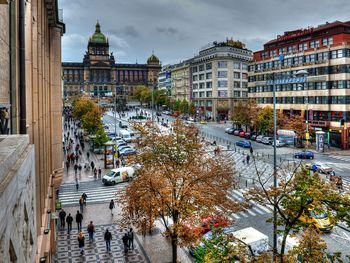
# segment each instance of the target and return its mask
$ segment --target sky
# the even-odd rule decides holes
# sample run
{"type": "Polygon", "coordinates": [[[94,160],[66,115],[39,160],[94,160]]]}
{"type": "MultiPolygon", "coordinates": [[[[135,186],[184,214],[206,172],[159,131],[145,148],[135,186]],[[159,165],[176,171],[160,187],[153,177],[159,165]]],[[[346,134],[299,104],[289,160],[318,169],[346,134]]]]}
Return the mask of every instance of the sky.
{"type": "Polygon", "coordinates": [[[62,39],[62,60],[66,62],[70,61],[81,62],[86,51],[89,37],[94,33],[96,21],[100,22],[102,32],[109,38],[110,52],[114,53],[117,63],[146,63],[147,58],[154,52],[163,65],[177,63],[198,54],[199,50],[208,44],[216,41],[220,42],[230,38],[244,42],[249,50],[255,51],[263,49],[263,44],[287,31],[319,25],[328,22],[350,20],[350,0],[59,0],[59,8],[63,8],[63,16],[66,27],[66,32],[62,39]]]}

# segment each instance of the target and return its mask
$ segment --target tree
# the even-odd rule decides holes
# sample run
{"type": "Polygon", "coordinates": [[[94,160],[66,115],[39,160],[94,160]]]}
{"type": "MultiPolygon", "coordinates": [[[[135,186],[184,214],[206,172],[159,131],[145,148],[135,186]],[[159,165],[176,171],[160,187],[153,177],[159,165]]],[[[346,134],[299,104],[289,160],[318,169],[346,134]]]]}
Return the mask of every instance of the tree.
{"type": "Polygon", "coordinates": [[[100,148],[107,142],[109,141],[109,139],[105,132],[103,128],[102,128],[98,129],[98,130],[95,135],[96,137],[94,139],[94,144],[100,148]]]}
{"type": "Polygon", "coordinates": [[[195,223],[200,218],[210,215],[220,215],[225,216],[242,208],[241,204],[229,198],[226,193],[235,186],[236,173],[233,169],[233,162],[221,154],[213,157],[205,152],[205,146],[200,139],[198,128],[192,124],[189,128],[180,120],[175,120],[172,133],[162,133],[157,126],[146,126],[137,145],[139,152],[134,161],[140,166],[135,177],[119,200],[122,206],[122,219],[118,222],[123,225],[134,224],[142,233],[152,228],[155,220],[159,219],[163,222],[172,245],[172,261],[176,263],[177,255],[177,246],[192,241],[194,237],[189,235],[184,223],[195,223]],[[171,226],[168,217],[172,223],[171,226]]]}
{"type": "Polygon", "coordinates": [[[276,175],[279,183],[277,187],[269,186],[269,181],[273,175],[266,176],[257,171],[258,183],[259,187],[250,190],[246,196],[247,200],[254,200],[264,205],[272,205],[277,211],[278,219],[276,223],[281,228],[282,240],[280,254],[280,262],[284,262],[286,240],[291,231],[298,231],[309,224],[304,223],[300,220],[302,216],[307,216],[312,212],[326,213],[332,223],[341,219],[348,223],[350,222],[349,217],[350,200],[348,196],[344,196],[337,191],[335,185],[324,182],[317,173],[310,176],[304,168],[297,166],[291,173],[289,167],[285,170],[280,169],[276,175]]]}
{"type": "Polygon", "coordinates": [[[183,101],[182,99],[180,106],[180,110],[182,114],[188,114],[189,112],[189,105],[188,101],[184,99],[183,101]]]}
{"type": "Polygon", "coordinates": [[[101,120],[101,115],[102,117],[101,111],[97,105],[94,105],[92,109],[84,115],[83,116],[81,120],[82,120],[82,126],[89,134],[93,134],[102,127],[101,120]]]}
{"type": "Polygon", "coordinates": [[[152,92],[151,94],[151,89],[145,86],[138,86],[135,91],[134,94],[134,98],[138,100],[141,104],[142,105],[144,103],[149,103],[151,100],[152,92]]]}
{"type": "MultiPolygon", "coordinates": [[[[274,130],[273,115],[273,110],[270,106],[266,106],[259,111],[256,122],[257,128],[260,132],[260,133],[267,134],[273,134],[274,130]]],[[[284,127],[284,121],[285,117],[281,111],[276,111],[276,130],[280,129],[280,128],[284,127]]]]}
{"type": "Polygon", "coordinates": [[[243,125],[245,125],[249,124],[249,111],[247,111],[247,107],[240,101],[234,106],[232,118],[233,123],[234,123],[240,127],[243,125]]]}
{"type": "Polygon", "coordinates": [[[91,111],[95,107],[97,107],[97,105],[91,100],[85,97],[79,97],[75,100],[74,100],[72,104],[73,108],[73,117],[77,119],[82,119],[84,115],[91,111]]]}
{"type": "Polygon", "coordinates": [[[181,105],[181,101],[180,100],[176,100],[175,103],[174,102],[172,109],[173,107],[173,111],[180,111],[181,105]]]}
{"type": "Polygon", "coordinates": [[[255,99],[249,99],[247,105],[247,109],[246,109],[249,114],[248,115],[248,122],[251,131],[256,131],[257,129],[257,121],[260,108],[259,109],[257,105],[255,99]]]}

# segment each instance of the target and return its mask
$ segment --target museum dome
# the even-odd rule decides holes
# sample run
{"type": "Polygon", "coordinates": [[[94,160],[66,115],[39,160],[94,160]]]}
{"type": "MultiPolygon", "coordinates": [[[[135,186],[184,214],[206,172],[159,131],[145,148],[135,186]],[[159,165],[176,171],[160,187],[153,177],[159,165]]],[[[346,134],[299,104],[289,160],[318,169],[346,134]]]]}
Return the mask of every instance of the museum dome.
{"type": "Polygon", "coordinates": [[[95,28],[95,32],[90,38],[89,42],[96,43],[101,43],[105,44],[108,43],[108,40],[106,36],[102,33],[101,34],[101,30],[99,22],[97,21],[95,28]]]}

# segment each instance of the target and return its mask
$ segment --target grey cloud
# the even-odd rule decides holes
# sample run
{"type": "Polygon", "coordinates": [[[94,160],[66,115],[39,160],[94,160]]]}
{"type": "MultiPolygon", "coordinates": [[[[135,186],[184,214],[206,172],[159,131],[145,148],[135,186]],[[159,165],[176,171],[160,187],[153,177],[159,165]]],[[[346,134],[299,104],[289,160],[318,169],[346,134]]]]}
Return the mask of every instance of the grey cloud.
{"type": "Polygon", "coordinates": [[[159,33],[164,34],[170,36],[174,35],[179,33],[177,29],[173,27],[156,27],[156,31],[159,33]]]}

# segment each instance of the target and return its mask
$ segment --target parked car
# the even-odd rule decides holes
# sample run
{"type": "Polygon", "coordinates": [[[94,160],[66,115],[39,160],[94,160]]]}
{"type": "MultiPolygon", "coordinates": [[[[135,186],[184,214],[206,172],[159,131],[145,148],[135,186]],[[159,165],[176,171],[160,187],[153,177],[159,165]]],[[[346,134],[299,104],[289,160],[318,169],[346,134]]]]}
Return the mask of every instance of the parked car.
{"type": "Polygon", "coordinates": [[[200,124],[207,124],[207,121],[200,121],[200,124]]]}
{"type": "Polygon", "coordinates": [[[121,151],[128,148],[131,149],[133,148],[127,145],[122,145],[117,148],[120,152],[121,151]]]}
{"type": "Polygon", "coordinates": [[[314,153],[310,151],[305,151],[307,150],[299,152],[294,153],[294,158],[307,159],[314,159],[314,153]]]}
{"type": "Polygon", "coordinates": [[[251,134],[250,140],[255,141],[257,137],[256,133],[255,135],[254,133],[252,136],[251,134]]]}
{"type": "Polygon", "coordinates": [[[133,148],[128,148],[124,149],[120,151],[120,155],[124,156],[128,156],[131,155],[136,154],[136,150],[133,148]]]}
{"type": "Polygon", "coordinates": [[[234,128],[230,128],[227,132],[227,133],[232,135],[234,132],[234,128]]]}
{"type": "Polygon", "coordinates": [[[234,128],[232,127],[227,127],[229,128],[225,128],[225,133],[229,133],[227,132],[231,130],[232,129],[234,128]]]}
{"type": "Polygon", "coordinates": [[[310,209],[310,210],[304,212],[299,218],[299,220],[305,223],[312,224],[319,230],[323,232],[329,232],[332,230],[333,226],[331,223],[327,213],[325,212],[313,210],[310,209]]]}
{"type": "Polygon", "coordinates": [[[239,136],[244,138],[246,133],[243,131],[242,130],[239,134],[239,136]]]}
{"type": "Polygon", "coordinates": [[[251,139],[250,138],[252,134],[253,133],[247,132],[245,134],[245,138],[247,139],[251,139]]]}
{"type": "MultiPolygon", "coordinates": [[[[281,147],[286,145],[286,142],[282,140],[276,140],[276,147],[281,147]]],[[[272,140],[272,146],[274,146],[274,142],[272,140]]]]}
{"type": "Polygon", "coordinates": [[[237,140],[236,145],[244,148],[251,148],[251,144],[250,141],[244,140],[240,140],[242,141],[238,141],[237,140]]]}
{"type": "Polygon", "coordinates": [[[233,135],[238,136],[239,136],[239,134],[241,131],[237,129],[235,131],[234,129],[233,135]]]}
{"type": "Polygon", "coordinates": [[[264,136],[262,135],[260,135],[256,137],[256,141],[258,142],[262,142],[262,140],[264,136]]]}
{"type": "Polygon", "coordinates": [[[119,127],[122,128],[128,128],[128,125],[124,123],[123,124],[120,120],[119,125],[119,127]]]}
{"type": "Polygon", "coordinates": [[[264,144],[272,144],[273,140],[273,138],[271,137],[263,137],[262,141],[260,141],[264,144]]]}

